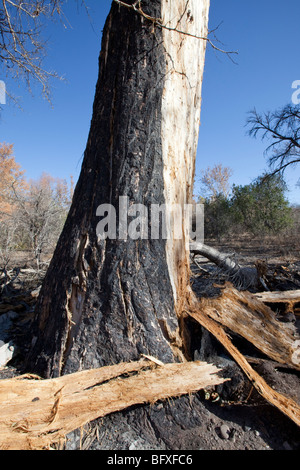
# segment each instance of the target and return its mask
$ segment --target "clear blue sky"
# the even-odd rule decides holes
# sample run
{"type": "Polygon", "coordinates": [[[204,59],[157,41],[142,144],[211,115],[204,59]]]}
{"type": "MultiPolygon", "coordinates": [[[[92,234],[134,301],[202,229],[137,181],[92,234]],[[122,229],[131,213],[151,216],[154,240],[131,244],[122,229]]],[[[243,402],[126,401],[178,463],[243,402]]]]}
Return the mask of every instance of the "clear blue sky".
{"type": "MultiPolygon", "coordinates": [[[[196,193],[200,170],[219,162],[233,169],[232,184],[248,184],[266,169],[266,160],[263,153],[267,143],[247,137],[245,126],[247,112],[255,107],[260,111],[275,110],[291,101],[293,81],[300,80],[299,46],[300,42],[300,0],[211,0],[209,29],[213,29],[222,22],[216,34],[221,48],[238,51],[234,64],[224,55],[208,47],[204,74],[201,124],[197,158],[196,193]]],[[[90,17],[72,0],[65,7],[66,28],[60,23],[48,25],[45,34],[48,39],[48,54],[44,65],[65,77],[65,82],[53,81],[53,108],[41,97],[37,88],[33,90],[35,96],[30,96],[23,84],[7,83],[10,92],[21,98],[22,111],[10,102],[3,106],[0,122],[0,142],[14,143],[16,159],[26,171],[27,178],[38,178],[44,171],[67,180],[72,174],[76,182],[79,175],[90,124],[94,94],[98,71],[98,59],[101,42],[101,31],[110,8],[111,0],[85,0],[90,9],[90,17]]],[[[299,168],[294,168],[286,174],[290,190],[289,197],[291,202],[300,203],[300,189],[294,186],[300,176],[299,168]]]]}

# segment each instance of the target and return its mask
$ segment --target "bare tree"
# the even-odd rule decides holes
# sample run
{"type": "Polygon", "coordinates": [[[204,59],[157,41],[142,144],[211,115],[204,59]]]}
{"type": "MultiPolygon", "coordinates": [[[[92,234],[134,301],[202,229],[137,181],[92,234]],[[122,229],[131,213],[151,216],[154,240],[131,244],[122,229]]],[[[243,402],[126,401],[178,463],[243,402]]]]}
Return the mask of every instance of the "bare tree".
{"type": "Polygon", "coordinates": [[[251,112],[246,124],[249,126],[249,135],[255,137],[260,133],[263,140],[267,139],[271,142],[266,149],[266,154],[269,155],[268,162],[272,170],[271,174],[283,173],[287,167],[296,164],[300,162],[300,108],[296,105],[286,105],[286,106],[273,112],[268,112],[260,115],[255,109],[251,112]]]}
{"type": "Polygon", "coordinates": [[[0,270],[5,271],[10,261],[15,248],[16,235],[17,229],[17,221],[13,214],[5,214],[0,217],[0,270]]]}
{"type": "Polygon", "coordinates": [[[45,54],[45,41],[42,35],[43,19],[54,18],[61,15],[61,7],[65,0],[31,0],[27,2],[20,0],[2,0],[0,8],[0,59],[4,66],[9,77],[20,79],[24,79],[29,88],[32,80],[36,81],[41,85],[43,93],[48,99],[50,95],[49,78],[59,76],[54,72],[45,70],[43,66],[43,61],[45,54]]]}
{"type": "Polygon", "coordinates": [[[226,197],[229,195],[230,189],[229,179],[232,175],[233,171],[230,167],[225,167],[221,164],[217,164],[211,168],[210,166],[201,172],[200,182],[203,195],[212,200],[213,200],[220,194],[226,197]]]}
{"type": "Polygon", "coordinates": [[[23,242],[28,244],[33,254],[38,270],[41,262],[41,255],[47,252],[51,252],[54,248],[63,226],[70,203],[69,191],[66,182],[57,178],[45,174],[37,181],[31,181],[27,190],[22,192],[15,191],[15,199],[17,220],[17,224],[19,233],[23,238],[23,242]]]}

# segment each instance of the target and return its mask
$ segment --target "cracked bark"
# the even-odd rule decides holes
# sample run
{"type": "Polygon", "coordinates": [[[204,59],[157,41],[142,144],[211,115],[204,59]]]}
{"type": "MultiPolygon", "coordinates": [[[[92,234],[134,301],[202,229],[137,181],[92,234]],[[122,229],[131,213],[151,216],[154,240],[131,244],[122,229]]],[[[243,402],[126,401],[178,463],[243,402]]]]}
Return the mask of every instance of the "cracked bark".
{"type": "MultiPolygon", "coordinates": [[[[150,210],[151,204],[183,204],[191,202],[200,117],[201,89],[206,42],[195,38],[155,27],[143,17],[113,3],[104,29],[99,64],[99,76],[96,88],[92,120],[81,172],[74,194],[73,203],[42,288],[37,305],[33,345],[27,359],[26,369],[46,377],[55,377],[80,370],[140,359],[141,354],[151,355],[166,363],[186,360],[182,313],[189,275],[189,256],[186,239],[112,240],[98,241],[96,231],[97,223],[96,208],[102,204],[112,204],[117,210],[117,221],[123,215],[119,213],[119,197],[128,196],[130,205],[140,203],[150,210]]],[[[150,16],[162,18],[163,23],[175,28],[180,18],[180,27],[193,35],[205,36],[207,32],[209,0],[190,0],[189,9],[193,14],[193,22],[186,9],[186,0],[144,0],[143,11],[150,16]]]]}

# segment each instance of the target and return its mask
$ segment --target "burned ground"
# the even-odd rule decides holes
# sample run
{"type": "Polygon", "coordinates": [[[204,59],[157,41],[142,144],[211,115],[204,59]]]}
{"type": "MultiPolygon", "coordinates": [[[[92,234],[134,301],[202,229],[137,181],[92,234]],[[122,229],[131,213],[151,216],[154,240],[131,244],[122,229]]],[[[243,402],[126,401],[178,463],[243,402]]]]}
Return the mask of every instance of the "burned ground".
{"type": "MultiPolygon", "coordinates": [[[[121,450],[161,449],[176,450],[300,450],[300,429],[294,422],[269,403],[257,392],[243,372],[220,343],[207,331],[193,320],[189,319],[186,324],[190,335],[190,352],[193,360],[208,360],[223,368],[223,373],[232,380],[209,390],[201,391],[191,396],[176,398],[176,407],[173,406],[174,400],[170,398],[167,403],[160,402],[147,406],[138,405],[110,416],[109,420],[105,419],[105,431],[102,420],[96,420],[85,427],[83,432],[75,431],[68,435],[64,449],[115,449],[114,444],[117,438],[121,450]],[[140,434],[140,427],[134,424],[137,414],[144,423],[144,432],[140,434]]],[[[30,344],[31,339],[30,330],[35,302],[43,276],[42,272],[38,274],[23,260],[18,266],[12,266],[6,275],[2,274],[1,283],[2,293],[0,307],[0,316],[10,311],[16,311],[17,315],[13,322],[13,327],[10,331],[11,339],[17,346],[15,358],[0,370],[0,379],[6,379],[22,373],[22,363],[30,344]],[[19,275],[12,268],[20,268],[19,275]]],[[[266,281],[270,290],[284,291],[300,289],[300,265],[298,252],[280,253],[281,248],[276,246],[260,253],[246,248],[239,250],[235,247],[222,246],[221,250],[235,255],[241,264],[250,265],[257,259],[264,259],[267,263],[266,281]]],[[[233,343],[246,358],[254,370],[258,372],[271,387],[300,404],[300,372],[289,367],[271,360],[238,334],[231,334],[233,343]]],[[[199,258],[196,265],[192,263],[192,287],[198,297],[216,298],[220,293],[220,286],[228,280],[219,268],[203,259],[199,258]]],[[[271,304],[280,321],[287,324],[282,304],[271,304]]],[[[295,304],[294,318],[289,319],[300,333],[299,305],[295,304]]]]}

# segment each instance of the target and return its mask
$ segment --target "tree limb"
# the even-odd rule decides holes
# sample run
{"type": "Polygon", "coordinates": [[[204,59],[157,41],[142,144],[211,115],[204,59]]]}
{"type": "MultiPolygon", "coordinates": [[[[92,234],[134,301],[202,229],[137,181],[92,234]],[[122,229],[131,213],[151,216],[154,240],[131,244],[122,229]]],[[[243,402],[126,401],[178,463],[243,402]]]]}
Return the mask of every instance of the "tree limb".
{"type": "MultiPolygon", "coordinates": [[[[118,5],[132,10],[151,22],[156,26],[166,30],[176,32],[183,35],[201,40],[207,41],[207,43],[211,45],[212,48],[220,52],[225,54],[234,62],[231,56],[233,54],[237,54],[237,51],[227,51],[217,47],[207,36],[198,36],[182,30],[178,29],[178,25],[180,22],[185,12],[183,13],[181,17],[178,21],[176,27],[170,27],[162,23],[162,19],[150,16],[145,13],[142,9],[141,4],[141,0],[137,0],[134,4],[128,4],[120,0],[114,0],[118,5]]],[[[187,9],[188,1],[187,2],[185,10],[187,9]]]]}
{"type": "Polygon", "coordinates": [[[203,256],[215,264],[225,272],[228,276],[235,286],[241,289],[247,289],[255,286],[259,283],[263,284],[264,289],[268,290],[262,276],[257,267],[242,267],[229,256],[221,253],[217,250],[204,244],[200,243],[192,243],[190,246],[190,251],[194,256],[199,255],[203,256]]]}

